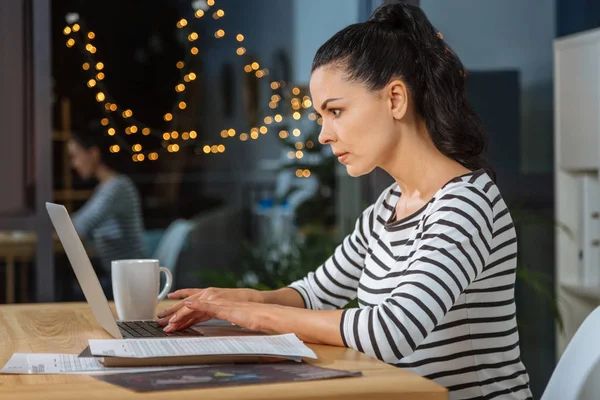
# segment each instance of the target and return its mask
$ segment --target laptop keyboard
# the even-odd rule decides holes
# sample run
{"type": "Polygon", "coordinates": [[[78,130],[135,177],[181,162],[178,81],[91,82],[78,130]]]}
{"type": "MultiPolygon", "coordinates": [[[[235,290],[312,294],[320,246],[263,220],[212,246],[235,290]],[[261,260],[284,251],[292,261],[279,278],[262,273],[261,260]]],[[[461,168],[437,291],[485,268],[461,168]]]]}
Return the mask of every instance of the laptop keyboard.
{"type": "Polygon", "coordinates": [[[164,332],[162,327],[154,321],[117,321],[117,324],[124,338],[154,338],[159,337],[182,336],[203,336],[202,333],[190,328],[180,331],[169,333],[164,332]]]}

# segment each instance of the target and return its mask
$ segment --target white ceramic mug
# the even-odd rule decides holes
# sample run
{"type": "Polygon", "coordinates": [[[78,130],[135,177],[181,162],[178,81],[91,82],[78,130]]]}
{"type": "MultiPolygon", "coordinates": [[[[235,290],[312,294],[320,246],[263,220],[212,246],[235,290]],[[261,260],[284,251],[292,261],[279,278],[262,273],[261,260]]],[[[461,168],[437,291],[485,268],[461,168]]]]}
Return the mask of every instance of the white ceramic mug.
{"type": "Polygon", "coordinates": [[[113,295],[119,319],[124,321],[139,320],[154,320],[156,317],[156,309],[157,303],[165,298],[172,286],[172,273],[166,268],[160,267],[159,260],[153,259],[133,259],[129,260],[114,260],[111,264],[113,295]],[[165,286],[159,294],[160,278],[160,272],[165,272],[166,278],[165,286]]]}

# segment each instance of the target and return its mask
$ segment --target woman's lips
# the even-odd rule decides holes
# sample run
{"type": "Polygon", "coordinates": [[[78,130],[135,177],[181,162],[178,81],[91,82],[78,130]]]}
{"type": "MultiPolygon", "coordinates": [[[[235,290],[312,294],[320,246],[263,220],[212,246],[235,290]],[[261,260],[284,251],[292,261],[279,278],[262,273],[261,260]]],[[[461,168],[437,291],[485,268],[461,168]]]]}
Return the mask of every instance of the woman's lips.
{"type": "Polygon", "coordinates": [[[349,153],[348,152],[344,152],[342,153],[338,153],[334,154],[338,157],[338,160],[341,164],[342,163],[346,160],[349,155],[349,153]]]}

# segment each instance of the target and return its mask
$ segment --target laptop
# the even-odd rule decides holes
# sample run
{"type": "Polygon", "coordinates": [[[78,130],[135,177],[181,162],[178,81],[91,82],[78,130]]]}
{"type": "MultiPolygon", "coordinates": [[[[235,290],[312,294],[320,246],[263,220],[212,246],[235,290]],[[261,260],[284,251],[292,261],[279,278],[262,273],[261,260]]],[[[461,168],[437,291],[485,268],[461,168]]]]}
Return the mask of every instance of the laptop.
{"type": "Polygon", "coordinates": [[[77,233],[66,208],[62,205],[50,203],[46,203],[46,207],[51,220],[86,299],[96,320],[112,337],[117,339],[138,338],[177,337],[186,336],[206,336],[200,329],[192,327],[173,333],[167,333],[154,321],[121,321],[115,320],[106,297],[81,240],[77,233]]]}

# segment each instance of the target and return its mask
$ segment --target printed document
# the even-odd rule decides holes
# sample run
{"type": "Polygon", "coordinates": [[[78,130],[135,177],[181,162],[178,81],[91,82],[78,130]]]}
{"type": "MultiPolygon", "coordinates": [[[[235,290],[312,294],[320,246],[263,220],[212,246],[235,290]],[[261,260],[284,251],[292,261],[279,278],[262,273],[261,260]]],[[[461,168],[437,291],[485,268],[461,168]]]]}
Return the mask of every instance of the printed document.
{"type": "Polygon", "coordinates": [[[9,374],[97,374],[162,371],[183,368],[179,366],[173,367],[147,367],[125,368],[108,368],[103,366],[101,362],[102,358],[82,358],[75,354],[48,354],[26,353],[14,353],[12,357],[2,369],[0,373],[9,374]]]}
{"type": "Polygon", "coordinates": [[[170,357],[175,356],[231,355],[249,355],[285,357],[298,360],[302,357],[317,358],[316,354],[293,334],[284,334],[282,335],[247,336],[213,337],[196,337],[157,339],[98,340],[90,339],[89,344],[92,355],[97,356],[137,358],[170,357]]]}

